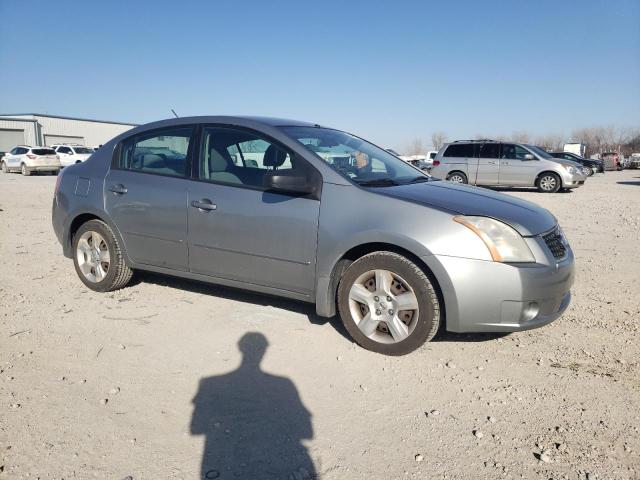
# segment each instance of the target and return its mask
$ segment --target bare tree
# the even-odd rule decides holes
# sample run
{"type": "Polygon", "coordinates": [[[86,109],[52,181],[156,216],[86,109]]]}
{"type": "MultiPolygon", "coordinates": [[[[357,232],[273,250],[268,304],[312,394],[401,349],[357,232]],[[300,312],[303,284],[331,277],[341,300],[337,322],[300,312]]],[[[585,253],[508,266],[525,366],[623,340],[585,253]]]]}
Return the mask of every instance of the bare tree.
{"type": "Polygon", "coordinates": [[[447,135],[443,132],[440,131],[432,133],[431,138],[432,145],[434,150],[440,150],[440,149],[447,140],[447,135]]]}
{"type": "Polygon", "coordinates": [[[546,150],[551,151],[562,151],[565,141],[564,136],[556,134],[549,134],[535,138],[535,144],[546,150]]]}
{"type": "Polygon", "coordinates": [[[513,132],[511,136],[511,140],[515,142],[522,143],[529,143],[530,139],[530,135],[527,132],[523,131],[519,131],[517,132],[513,132]]]}
{"type": "Polygon", "coordinates": [[[419,155],[424,153],[425,151],[422,140],[418,139],[420,138],[414,138],[409,144],[406,149],[406,154],[409,155],[419,155]]]}

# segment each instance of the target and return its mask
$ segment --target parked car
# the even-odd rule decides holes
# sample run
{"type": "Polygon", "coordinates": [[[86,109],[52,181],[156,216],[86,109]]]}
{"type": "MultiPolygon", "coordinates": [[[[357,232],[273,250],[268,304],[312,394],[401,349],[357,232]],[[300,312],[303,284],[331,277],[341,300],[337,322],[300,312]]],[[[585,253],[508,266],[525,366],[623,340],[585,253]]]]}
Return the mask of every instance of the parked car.
{"type": "Polygon", "coordinates": [[[459,183],[488,186],[525,187],[537,187],[539,191],[552,193],[562,189],[576,188],[584,184],[586,177],[580,165],[573,162],[553,158],[547,152],[533,145],[487,140],[465,140],[446,144],[437,154],[430,174],[437,178],[459,183]]]}
{"type": "Polygon", "coordinates": [[[48,147],[33,147],[26,145],[19,145],[13,149],[2,158],[1,167],[4,173],[15,172],[21,172],[23,175],[28,176],[35,172],[43,172],[57,174],[61,168],[59,157],[53,149],[48,147]]]}
{"type": "Polygon", "coordinates": [[[597,172],[604,173],[605,169],[604,161],[600,160],[591,159],[587,159],[573,153],[569,152],[547,152],[553,157],[562,159],[567,160],[574,161],[588,168],[587,175],[590,176],[597,172]]]}
{"type": "Polygon", "coordinates": [[[425,155],[417,155],[405,156],[401,155],[393,149],[387,148],[386,151],[417,168],[427,172],[430,170],[432,164],[425,155]]]}
{"type": "Polygon", "coordinates": [[[53,201],[52,224],[65,255],[73,260],[79,279],[89,288],[102,293],[126,286],[135,270],[147,270],[314,303],[318,316],[329,317],[338,311],[349,334],[363,347],[388,355],[406,354],[432,338],[441,325],[453,332],[510,332],[540,327],[558,318],[570,304],[574,270],[574,255],[553,214],[534,204],[493,191],[438,181],[369,142],[345,132],[290,120],[243,117],[195,117],[165,120],[137,127],[118,136],[85,162],[65,168],[58,178],[53,201]],[[255,144],[266,146],[258,167],[243,162],[244,150],[255,150],[255,144]],[[146,149],[167,147],[181,155],[167,159],[146,149]]]}
{"type": "Polygon", "coordinates": [[[640,167],[640,154],[635,153],[630,156],[627,168],[632,169],[639,169],[640,167]]]}
{"type": "Polygon", "coordinates": [[[74,144],[54,144],[52,146],[60,158],[61,166],[64,167],[87,160],[95,151],[91,148],[74,144]]]}

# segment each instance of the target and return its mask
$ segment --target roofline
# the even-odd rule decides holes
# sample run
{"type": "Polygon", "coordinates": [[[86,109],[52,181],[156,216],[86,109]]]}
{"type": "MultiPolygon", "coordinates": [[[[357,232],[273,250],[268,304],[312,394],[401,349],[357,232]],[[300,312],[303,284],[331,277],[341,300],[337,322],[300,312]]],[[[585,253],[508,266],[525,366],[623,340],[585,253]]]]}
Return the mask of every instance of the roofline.
{"type": "Polygon", "coordinates": [[[37,120],[35,119],[14,118],[12,117],[5,117],[0,114],[0,120],[14,121],[23,122],[28,122],[37,123],[37,120]]]}
{"type": "Polygon", "coordinates": [[[4,119],[3,117],[21,116],[25,116],[32,115],[30,116],[40,117],[55,118],[69,120],[85,121],[99,123],[103,123],[123,125],[136,127],[140,124],[132,123],[120,122],[104,120],[89,119],[85,118],[73,117],[54,115],[34,113],[12,113],[10,114],[0,114],[0,119],[4,119]]]}

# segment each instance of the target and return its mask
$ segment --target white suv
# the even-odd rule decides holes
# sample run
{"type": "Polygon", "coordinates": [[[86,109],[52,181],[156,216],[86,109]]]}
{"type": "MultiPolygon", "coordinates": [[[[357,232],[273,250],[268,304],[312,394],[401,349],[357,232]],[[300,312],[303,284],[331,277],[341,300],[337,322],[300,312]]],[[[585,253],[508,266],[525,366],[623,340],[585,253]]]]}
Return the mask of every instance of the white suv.
{"type": "Polygon", "coordinates": [[[61,168],[60,160],[54,149],[49,147],[33,147],[26,145],[21,145],[16,147],[2,157],[2,169],[5,174],[12,171],[16,172],[20,172],[27,177],[33,172],[48,172],[53,174],[57,174],[61,168]]]}
{"type": "Polygon", "coordinates": [[[70,144],[55,144],[51,147],[54,148],[59,156],[62,167],[63,167],[82,162],[89,158],[95,151],[91,148],[80,145],[70,144]]]}

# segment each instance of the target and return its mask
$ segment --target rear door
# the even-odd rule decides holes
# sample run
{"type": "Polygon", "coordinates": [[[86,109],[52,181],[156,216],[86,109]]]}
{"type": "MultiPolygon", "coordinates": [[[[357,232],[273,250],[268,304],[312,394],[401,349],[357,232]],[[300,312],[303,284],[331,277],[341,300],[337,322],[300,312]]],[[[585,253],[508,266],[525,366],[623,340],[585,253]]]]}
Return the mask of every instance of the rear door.
{"type": "Polygon", "coordinates": [[[500,159],[500,185],[509,186],[534,186],[540,163],[536,156],[520,145],[510,144],[502,144],[500,159]],[[533,156],[533,159],[527,159],[526,156],[533,156]]]}
{"type": "Polygon", "coordinates": [[[189,161],[193,147],[194,128],[179,126],[145,132],[125,140],[119,145],[116,164],[105,178],[104,190],[105,208],[121,234],[129,257],[136,263],[179,270],[188,270],[187,224],[187,197],[188,177],[190,172],[189,161]]]}
{"type": "Polygon", "coordinates": [[[296,171],[321,177],[305,160],[260,133],[245,129],[217,126],[203,127],[201,142],[202,146],[196,174],[188,189],[189,213],[189,262],[191,272],[309,295],[314,290],[318,221],[320,200],[306,196],[269,191],[263,187],[264,175],[271,170],[290,173],[296,171]]]}
{"type": "Polygon", "coordinates": [[[498,185],[499,179],[499,173],[500,167],[499,156],[500,144],[495,142],[487,142],[479,145],[479,151],[478,155],[476,184],[481,185],[498,185]]]}

